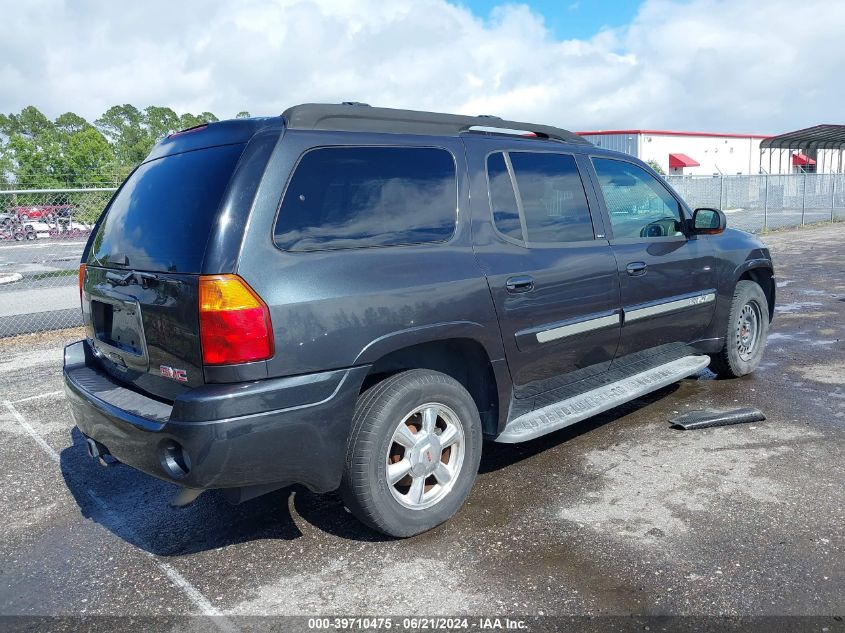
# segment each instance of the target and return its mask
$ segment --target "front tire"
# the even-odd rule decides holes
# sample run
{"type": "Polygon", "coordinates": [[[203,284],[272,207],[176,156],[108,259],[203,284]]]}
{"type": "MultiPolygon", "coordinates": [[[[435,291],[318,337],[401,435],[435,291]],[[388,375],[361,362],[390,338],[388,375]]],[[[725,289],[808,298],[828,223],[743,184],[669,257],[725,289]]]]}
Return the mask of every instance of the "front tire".
{"type": "Polygon", "coordinates": [[[710,369],[721,377],[739,377],[753,372],[758,366],[762,357],[766,342],[769,324],[769,306],[762,288],[754,282],[742,279],[736,286],[730,309],[724,347],[719,353],[711,355],[710,369]]]}
{"type": "Polygon", "coordinates": [[[374,529],[393,537],[408,537],[431,529],[451,518],[463,504],[475,480],[481,455],[482,435],[479,413],[471,396],[461,384],[445,374],[427,370],[409,370],[390,376],[361,394],[355,409],[341,490],[345,504],[356,517],[374,529]]]}

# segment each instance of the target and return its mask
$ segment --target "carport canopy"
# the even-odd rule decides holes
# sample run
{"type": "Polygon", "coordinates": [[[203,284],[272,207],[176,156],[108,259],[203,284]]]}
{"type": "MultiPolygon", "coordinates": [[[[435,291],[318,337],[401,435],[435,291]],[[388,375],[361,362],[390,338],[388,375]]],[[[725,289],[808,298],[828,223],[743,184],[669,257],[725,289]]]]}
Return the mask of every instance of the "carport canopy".
{"type": "Polygon", "coordinates": [[[700,163],[683,153],[669,153],[669,168],[679,168],[700,166],[700,163]]]}
{"type": "Polygon", "coordinates": [[[763,140],[760,145],[760,149],[791,149],[795,150],[810,149],[835,149],[840,150],[845,148],[845,125],[830,125],[824,124],[811,127],[771,137],[763,140]]]}
{"type": "Polygon", "coordinates": [[[768,173],[772,173],[772,167],[775,162],[776,173],[782,173],[785,166],[798,167],[805,171],[821,173],[842,173],[845,166],[845,125],[822,124],[763,139],[760,144],[761,171],[763,171],[763,159],[764,153],[768,154],[768,173]],[[772,160],[776,156],[776,161],[772,160]]]}

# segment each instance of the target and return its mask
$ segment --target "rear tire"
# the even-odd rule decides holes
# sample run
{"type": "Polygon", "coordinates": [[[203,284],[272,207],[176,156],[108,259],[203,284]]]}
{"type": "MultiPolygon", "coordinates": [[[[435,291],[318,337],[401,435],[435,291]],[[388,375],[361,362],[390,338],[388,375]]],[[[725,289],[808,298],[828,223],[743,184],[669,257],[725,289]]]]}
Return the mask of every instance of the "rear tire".
{"type": "Polygon", "coordinates": [[[710,369],[721,377],[739,377],[753,372],[758,366],[762,357],[766,342],[769,324],[769,306],[762,288],[754,282],[742,279],[736,286],[730,309],[724,347],[719,353],[711,355],[710,369]]]}
{"type": "Polygon", "coordinates": [[[376,530],[393,537],[408,537],[431,529],[451,518],[463,504],[475,480],[481,455],[482,435],[479,413],[471,396],[461,384],[445,374],[427,370],[409,370],[390,376],[361,394],[354,413],[345,469],[340,491],[347,507],[361,521],[376,530]]]}

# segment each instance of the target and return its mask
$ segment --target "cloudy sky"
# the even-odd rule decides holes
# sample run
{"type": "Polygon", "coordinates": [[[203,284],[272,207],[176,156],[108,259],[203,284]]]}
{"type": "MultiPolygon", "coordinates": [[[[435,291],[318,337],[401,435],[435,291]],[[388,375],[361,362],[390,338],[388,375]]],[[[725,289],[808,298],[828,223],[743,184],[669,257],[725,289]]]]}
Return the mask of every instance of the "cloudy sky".
{"type": "Polygon", "coordinates": [[[615,0],[540,0],[524,3],[427,0],[0,0],[0,112],[12,112],[32,103],[52,117],[69,110],[93,119],[112,104],[167,105],[178,111],[211,111],[224,118],[246,109],[255,115],[275,114],[299,102],[359,100],[376,105],[501,116],[542,122],[579,130],[642,127],[694,130],[776,133],[819,123],[845,123],[845,44],[845,2],[838,0],[648,0],[640,3],[615,0]]]}

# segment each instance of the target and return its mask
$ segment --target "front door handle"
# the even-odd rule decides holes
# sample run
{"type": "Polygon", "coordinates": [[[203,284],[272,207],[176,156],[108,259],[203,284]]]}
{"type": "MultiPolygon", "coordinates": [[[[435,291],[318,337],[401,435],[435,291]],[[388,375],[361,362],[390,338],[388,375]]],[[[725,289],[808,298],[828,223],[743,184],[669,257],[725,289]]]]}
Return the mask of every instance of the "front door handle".
{"type": "Polygon", "coordinates": [[[627,273],[631,276],[641,276],[646,274],[647,269],[647,265],[643,262],[632,262],[627,265],[626,269],[627,273]]]}
{"type": "Polygon", "coordinates": [[[532,291],[534,287],[534,279],[527,275],[522,275],[520,276],[515,276],[507,279],[506,284],[506,288],[509,293],[519,293],[532,291]]]}

